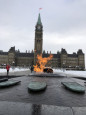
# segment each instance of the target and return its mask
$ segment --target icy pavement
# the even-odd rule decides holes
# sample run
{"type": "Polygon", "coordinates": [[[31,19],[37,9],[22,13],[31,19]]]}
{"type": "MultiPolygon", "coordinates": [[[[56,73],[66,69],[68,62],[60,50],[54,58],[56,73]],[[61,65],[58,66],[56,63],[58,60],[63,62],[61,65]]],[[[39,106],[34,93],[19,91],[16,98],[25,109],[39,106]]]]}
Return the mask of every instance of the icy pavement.
{"type": "Polygon", "coordinates": [[[86,87],[84,83],[84,80],[80,80],[72,78],[59,77],[57,78],[42,77],[26,76],[22,76],[24,77],[11,78],[15,80],[21,81],[22,82],[18,85],[11,87],[3,89],[0,89],[0,101],[6,101],[11,102],[9,101],[15,102],[32,103],[39,104],[43,105],[41,104],[49,105],[62,106],[75,107],[86,106],[86,93],[82,94],[78,94],[74,92],[72,92],[69,90],[65,89],[65,87],[60,83],[64,81],[64,82],[68,81],[70,82],[75,81],[84,86],[86,91],[86,87]],[[33,82],[31,81],[45,82],[47,85],[47,87],[45,91],[40,92],[36,93],[30,92],[28,90],[28,86],[30,82],[33,82]]]}
{"type": "Polygon", "coordinates": [[[65,78],[61,77],[57,78],[41,77],[25,76],[24,77],[12,78],[15,80],[21,80],[21,83],[22,84],[11,87],[3,89],[0,89],[0,115],[35,115],[86,115],[86,94],[78,94],[70,91],[66,89],[65,88],[61,83],[63,81],[76,81],[83,85],[84,87],[84,80],[77,80],[73,78],[65,78]],[[29,92],[27,87],[28,85],[31,81],[44,81],[47,83],[47,87],[46,90],[37,93],[29,92]]]}
{"type": "MultiPolygon", "coordinates": [[[[26,76],[14,78],[11,78],[15,80],[20,80],[21,82],[21,84],[16,86],[3,89],[0,89],[0,114],[3,115],[29,115],[27,114],[32,115],[68,115],[86,115],[86,93],[82,94],[78,94],[70,91],[66,89],[65,88],[61,83],[61,82],[66,81],[74,81],[84,86],[85,88],[85,93],[86,91],[86,87],[85,80],[76,79],[71,77],[72,78],[62,77],[43,77],[29,76],[30,75],[26,76]],[[47,83],[47,87],[46,90],[38,93],[35,93],[29,92],[27,87],[28,85],[31,81],[43,81],[47,83]]],[[[23,69],[23,71],[19,71],[20,74],[26,74],[30,73],[30,70],[27,70],[23,69]]],[[[65,74],[65,72],[59,71],[61,70],[57,71],[55,68],[54,73],[65,74]]],[[[16,73],[16,71],[13,72],[16,73]]],[[[18,70],[17,73],[18,75],[18,70]]]]}
{"type": "Polygon", "coordinates": [[[70,107],[72,108],[68,107],[64,107],[49,105],[32,104],[28,103],[14,102],[0,101],[0,115],[86,115],[86,107],[70,107]]]}
{"type": "MultiPolygon", "coordinates": [[[[76,112],[75,109],[76,110],[74,107],[74,114],[73,113],[73,108],[67,107],[61,107],[49,105],[45,105],[33,104],[27,103],[29,104],[25,103],[15,102],[0,101],[0,115],[75,115],[81,115],[76,113],[76,114],[75,113],[76,112]]],[[[79,113],[79,112],[77,109],[78,113],[79,113]]],[[[85,115],[84,113],[83,115],[85,115]]],[[[85,111],[86,113],[86,110],[85,111]]]]}

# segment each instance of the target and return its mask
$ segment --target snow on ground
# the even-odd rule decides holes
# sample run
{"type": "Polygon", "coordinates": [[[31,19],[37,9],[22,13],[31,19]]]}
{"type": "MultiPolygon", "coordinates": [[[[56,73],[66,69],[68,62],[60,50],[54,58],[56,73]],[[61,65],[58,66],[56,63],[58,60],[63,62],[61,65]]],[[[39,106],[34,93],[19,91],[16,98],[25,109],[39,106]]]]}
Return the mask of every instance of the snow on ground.
{"type": "Polygon", "coordinates": [[[86,77],[86,71],[79,71],[67,70],[54,69],[53,68],[54,73],[59,73],[69,75],[79,76],[82,77],[86,77]]]}
{"type": "MultiPolygon", "coordinates": [[[[59,69],[53,69],[54,73],[59,73],[61,75],[65,75],[63,74],[68,75],[72,75],[77,76],[86,77],[86,71],[75,71],[69,70],[65,70],[61,69],[63,70],[59,69]]],[[[10,68],[10,72],[24,71],[31,70],[28,68],[20,68],[16,67],[18,68],[10,68]]],[[[5,73],[6,71],[6,69],[1,69],[0,67],[0,73],[5,73]]]]}
{"type": "Polygon", "coordinates": [[[86,77],[86,71],[67,71],[64,73],[74,75],[82,77],[86,77]]]}
{"type": "MultiPolygon", "coordinates": [[[[10,68],[9,72],[10,71],[11,72],[24,71],[29,70],[29,68],[10,68]]],[[[0,68],[0,73],[4,73],[8,71],[5,69],[0,68]]]]}

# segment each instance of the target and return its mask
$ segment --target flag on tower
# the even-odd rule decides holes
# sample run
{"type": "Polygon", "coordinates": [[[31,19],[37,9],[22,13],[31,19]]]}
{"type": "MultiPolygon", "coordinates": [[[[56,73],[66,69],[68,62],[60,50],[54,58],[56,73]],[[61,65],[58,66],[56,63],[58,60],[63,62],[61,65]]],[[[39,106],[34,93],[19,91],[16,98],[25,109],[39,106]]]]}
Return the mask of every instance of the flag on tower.
{"type": "Polygon", "coordinates": [[[42,8],[39,8],[40,11],[42,8]]]}

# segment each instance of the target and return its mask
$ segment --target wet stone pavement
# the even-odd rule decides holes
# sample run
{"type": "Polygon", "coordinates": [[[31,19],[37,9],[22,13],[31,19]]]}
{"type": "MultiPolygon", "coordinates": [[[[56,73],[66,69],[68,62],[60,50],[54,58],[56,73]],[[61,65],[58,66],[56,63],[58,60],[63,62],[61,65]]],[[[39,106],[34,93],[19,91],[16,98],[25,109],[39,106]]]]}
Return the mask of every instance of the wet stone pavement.
{"type": "Polygon", "coordinates": [[[31,76],[27,75],[29,76],[18,77],[16,78],[12,78],[12,80],[20,80],[21,82],[20,84],[12,87],[1,89],[0,90],[0,115],[15,115],[13,114],[20,115],[40,115],[73,115],[86,115],[86,93],[82,94],[75,93],[68,90],[60,83],[63,81],[75,81],[79,83],[84,86],[85,86],[85,90],[86,88],[84,81],[85,83],[85,80],[78,79],[74,78],[62,77],[41,77],[31,76]],[[47,88],[43,91],[35,93],[34,92],[30,92],[27,87],[28,85],[31,81],[42,81],[47,83],[47,88]],[[77,108],[78,106],[78,110],[77,108]],[[5,109],[2,109],[3,108],[5,109]],[[81,114],[80,113],[81,111],[81,114]]]}

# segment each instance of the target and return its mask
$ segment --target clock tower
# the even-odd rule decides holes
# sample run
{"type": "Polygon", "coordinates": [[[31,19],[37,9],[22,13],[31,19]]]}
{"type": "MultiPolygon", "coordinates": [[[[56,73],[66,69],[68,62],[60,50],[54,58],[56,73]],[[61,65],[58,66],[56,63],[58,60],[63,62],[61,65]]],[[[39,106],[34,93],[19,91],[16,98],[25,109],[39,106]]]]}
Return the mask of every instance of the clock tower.
{"type": "Polygon", "coordinates": [[[39,12],[37,23],[35,27],[35,38],[34,51],[34,64],[36,64],[37,56],[38,54],[42,54],[42,50],[43,40],[43,28],[41,20],[40,14],[39,12]]]}

